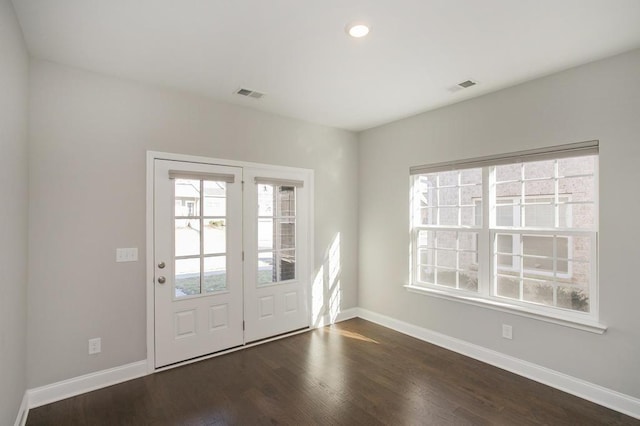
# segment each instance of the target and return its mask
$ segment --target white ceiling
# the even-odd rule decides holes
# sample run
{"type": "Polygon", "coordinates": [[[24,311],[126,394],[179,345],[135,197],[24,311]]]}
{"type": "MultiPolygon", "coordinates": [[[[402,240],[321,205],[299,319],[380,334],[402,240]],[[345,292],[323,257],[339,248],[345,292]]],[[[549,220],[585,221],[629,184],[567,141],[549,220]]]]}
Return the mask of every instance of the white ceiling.
{"type": "Polygon", "coordinates": [[[358,131],[611,55],[640,47],[640,0],[226,0],[13,0],[30,52],[34,56],[85,69],[194,92],[220,100],[317,123],[358,131]],[[351,21],[365,21],[371,26],[371,34],[362,40],[347,37],[343,27],[351,21]],[[261,101],[232,94],[239,86],[268,93],[261,101]],[[479,85],[453,94],[448,88],[469,78],[479,81],[479,85]]]}

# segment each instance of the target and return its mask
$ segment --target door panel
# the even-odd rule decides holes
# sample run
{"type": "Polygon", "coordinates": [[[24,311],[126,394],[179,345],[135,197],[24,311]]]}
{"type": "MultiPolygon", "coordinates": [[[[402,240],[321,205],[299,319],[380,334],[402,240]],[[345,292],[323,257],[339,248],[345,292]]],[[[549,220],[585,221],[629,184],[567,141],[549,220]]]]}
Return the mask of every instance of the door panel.
{"type": "Polygon", "coordinates": [[[154,160],[154,210],[155,272],[154,292],[155,304],[155,338],[156,368],[243,344],[242,281],[242,168],[162,160],[154,160]]]}
{"type": "Polygon", "coordinates": [[[245,342],[251,342],[309,326],[307,291],[310,285],[310,275],[308,271],[309,189],[304,181],[305,175],[301,173],[255,169],[244,169],[245,186],[244,202],[245,290],[244,296],[245,316],[245,342]]]}

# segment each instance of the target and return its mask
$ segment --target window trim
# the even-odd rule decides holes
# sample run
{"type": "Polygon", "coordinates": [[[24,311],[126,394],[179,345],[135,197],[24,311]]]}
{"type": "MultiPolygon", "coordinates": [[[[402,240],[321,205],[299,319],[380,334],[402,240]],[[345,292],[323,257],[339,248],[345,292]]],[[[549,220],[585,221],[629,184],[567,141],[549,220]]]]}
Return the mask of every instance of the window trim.
{"type": "MultiPolygon", "coordinates": [[[[410,283],[403,285],[408,291],[501,311],[596,333],[601,334],[608,328],[599,321],[599,300],[597,275],[598,215],[598,161],[595,162],[594,175],[594,227],[590,229],[545,228],[505,227],[498,227],[489,223],[491,202],[482,202],[482,216],[485,223],[481,226],[463,226],[415,225],[414,221],[419,198],[417,184],[419,175],[449,171],[458,171],[471,168],[470,164],[482,169],[482,200],[492,200],[495,189],[495,166],[512,163],[552,160],[598,154],[598,141],[567,145],[571,149],[563,150],[558,147],[550,152],[542,152],[536,149],[535,155],[524,159],[516,153],[510,155],[496,156],[498,162],[492,163],[490,157],[424,166],[412,167],[410,171],[411,198],[410,203],[410,229],[411,239],[410,262],[410,283]],[[501,297],[495,294],[496,259],[493,255],[494,245],[492,239],[499,231],[538,234],[553,233],[562,237],[573,233],[591,238],[589,297],[590,311],[585,312],[501,297]],[[476,232],[478,243],[478,293],[420,281],[419,276],[417,233],[424,229],[435,231],[448,229],[460,232],[476,232]]],[[[572,276],[571,266],[566,274],[556,272],[556,276],[560,278],[572,276]]],[[[538,274],[540,271],[527,269],[538,274]]]]}

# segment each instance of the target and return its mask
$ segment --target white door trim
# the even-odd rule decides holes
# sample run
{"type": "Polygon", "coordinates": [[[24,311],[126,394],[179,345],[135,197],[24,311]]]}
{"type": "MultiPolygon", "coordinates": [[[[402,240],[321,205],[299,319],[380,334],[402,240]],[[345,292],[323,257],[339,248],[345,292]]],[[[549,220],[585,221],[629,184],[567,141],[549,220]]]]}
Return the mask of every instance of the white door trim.
{"type": "MultiPolygon", "coordinates": [[[[309,188],[309,228],[307,246],[308,260],[307,271],[300,271],[301,274],[306,274],[309,278],[309,282],[313,282],[314,254],[314,175],[313,170],[307,169],[258,163],[179,154],[154,151],[147,151],[146,178],[146,279],[146,291],[147,299],[146,303],[147,319],[147,370],[149,374],[155,372],[155,349],[154,280],[154,273],[155,269],[154,260],[155,256],[154,249],[154,161],[158,159],[210,164],[248,168],[258,168],[302,173],[306,175],[309,188]]],[[[307,304],[311,307],[311,288],[307,292],[307,304]]],[[[311,324],[311,309],[309,309],[309,324],[311,324]]]]}

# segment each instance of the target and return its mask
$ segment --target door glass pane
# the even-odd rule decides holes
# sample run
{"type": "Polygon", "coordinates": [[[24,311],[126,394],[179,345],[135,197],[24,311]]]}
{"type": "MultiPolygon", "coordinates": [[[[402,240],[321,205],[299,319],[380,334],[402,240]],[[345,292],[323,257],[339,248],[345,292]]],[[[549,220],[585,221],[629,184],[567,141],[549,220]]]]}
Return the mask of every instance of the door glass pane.
{"type": "Polygon", "coordinates": [[[200,255],[200,221],[199,217],[194,219],[175,219],[175,256],[183,256],[200,255]]]}
{"type": "Polygon", "coordinates": [[[226,253],[226,219],[204,219],[204,254],[211,254],[226,253]]]}
{"type": "Polygon", "coordinates": [[[295,219],[281,219],[279,221],[278,228],[280,241],[280,249],[288,249],[295,248],[295,219]]]}
{"type": "Polygon", "coordinates": [[[273,219],[267,218],[258,219],[258,249],[262,250],[266,249],[269,250],[273,250],[274,246],[273,244],[274,234],[273,219]]]}
{"type": "Polygon", "coordinates": [[[278,216],[284,217],[295,216],[296,212],[295,193],[295,187],[289,186],[278,186],[278,203],[279,211],[278,216]]]}
{"type": "Polygon", "coordinates": [[[295,279],[295,269],[296,255],[295,250],[284,250],[280,252],[279,267],[279,281],[283,281],[295,279]]]}
{"type": "Polygon", "coordinates": [[[175,179],[174,189],[175,191],[175,217],[184,216],[192,217],[200,215],[200,180],[175,179]]]}
{"type": "Polygon", "coordinates": [[[204,278],[203,282],[204,290],[207,293],[226,290],[226,256],[218,256],[214,257],[204,257],[204,278]]]}
{"type": "Polygon", "coordinates": [[[274,267],[275,261],[275,252],[263,252],[258,254],[258,284],[267,284],[272,283],[277,281],[274,267]]]}
{"type": "Polygon", "coordinates": [[[275,214],[274,209],[274,185],[262,184],[257,184],[258,206],[258,216],[272,216],[275,214]]]}
{"type": "Polygon", "coordinates": [[[204,191],[204,199],[203,212],[204,216],[226,216],[226,182],[210,181],[203,181],[204,191]]]}
{"type": "Polygon", "coordinates": [[[175,298],[200,294],[200,258],[192,258],[190,259],[179,259],[175,261],[175,298]]]}

